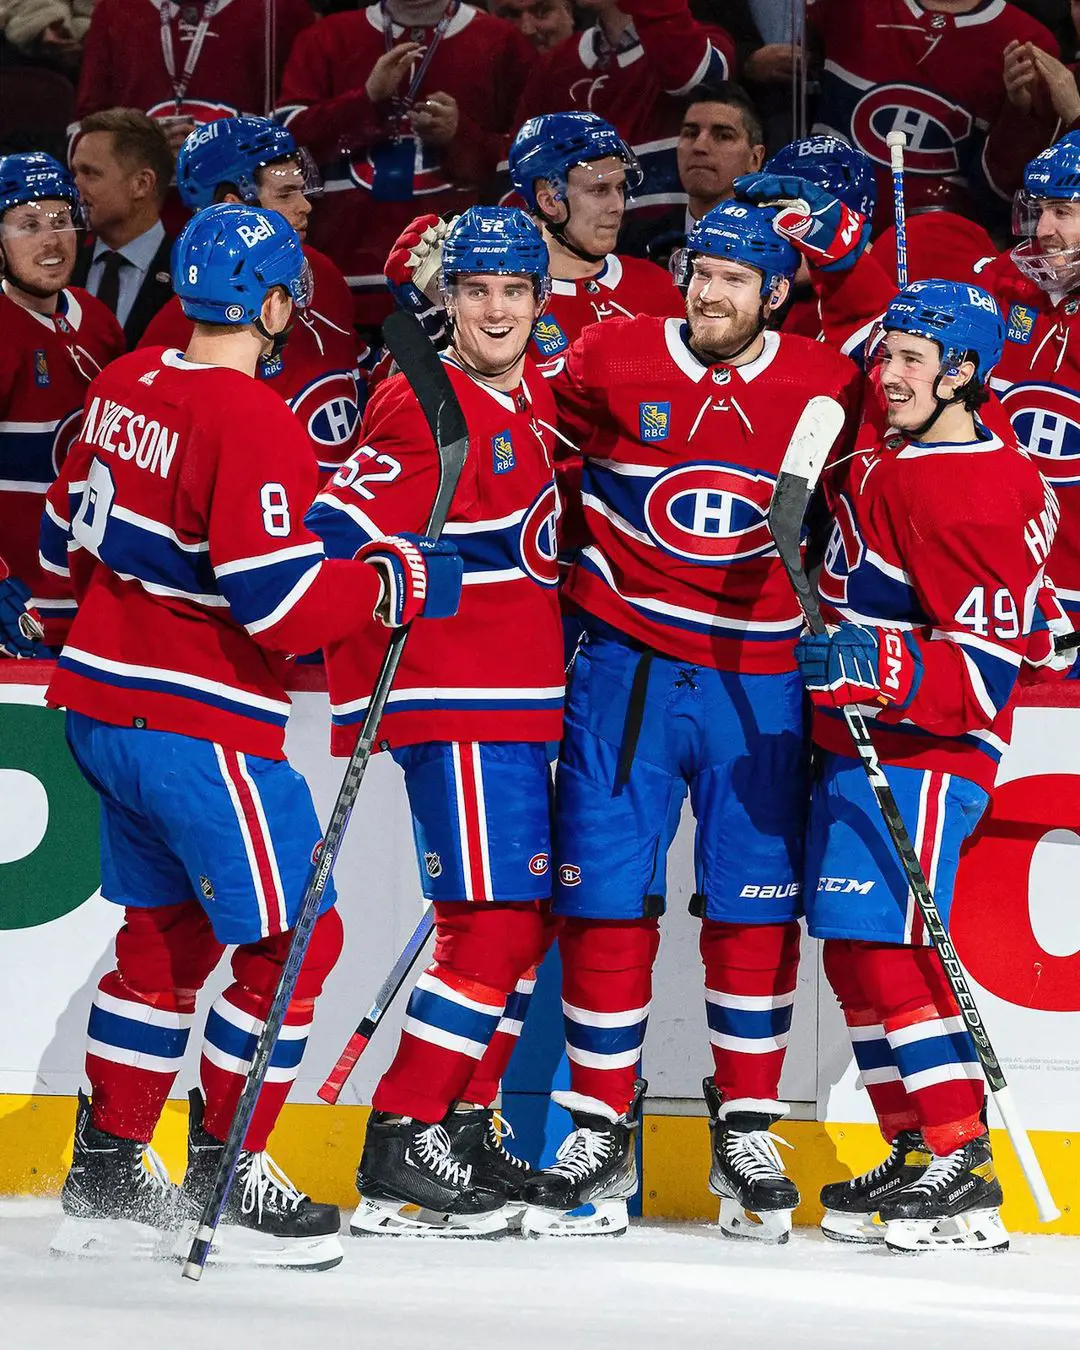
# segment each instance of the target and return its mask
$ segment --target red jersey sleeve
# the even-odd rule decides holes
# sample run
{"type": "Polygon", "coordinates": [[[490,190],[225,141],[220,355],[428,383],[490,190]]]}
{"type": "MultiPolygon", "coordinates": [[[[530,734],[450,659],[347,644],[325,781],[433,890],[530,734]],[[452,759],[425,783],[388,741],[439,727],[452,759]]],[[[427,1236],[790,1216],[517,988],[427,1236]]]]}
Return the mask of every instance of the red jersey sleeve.
{"type": "Polygon", "coordinates": [[[700,24],[693,16],[686,0],[620,0],[620,8],[631,16],[650,66],[664,90],[672,95],[683,95],[702,83],[713,84],[734,77],[735,44],[730,34],[720,26],[700,24]]]}
{"type": "MultiPolygon", "coordinates": [[[[374,142],[383,132],[381,111],[368,97],[364,86],[371,69],[351,68],[356,87],[335,95],[333,91],[339,82],[344,45],[350,47],[348,22],[339,25],[333,15],[298,36],[289,55],[282,80],[278,114],[287,124],[299,143],[307,147],[318,162],[325,162],[343,151],[360,149],[374,142]]],[[[341,19],[350,20],[352,15],[341,15],[341,19]]]]}

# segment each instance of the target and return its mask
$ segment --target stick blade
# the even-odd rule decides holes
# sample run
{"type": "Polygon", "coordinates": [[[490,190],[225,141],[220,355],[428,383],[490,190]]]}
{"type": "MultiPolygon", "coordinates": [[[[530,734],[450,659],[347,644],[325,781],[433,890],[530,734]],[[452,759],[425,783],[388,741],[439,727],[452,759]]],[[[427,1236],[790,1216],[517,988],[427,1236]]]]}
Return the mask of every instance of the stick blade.
{"type": "Polygon", "coordinates": [[[788,475],[804,480],[808,494],[815,487],[829,453],[843,427],[846,417],[843,407],[836,399],[825,395],[818,395],[809,399],[792,434],[781,465],[780,475],[788,475]]]}

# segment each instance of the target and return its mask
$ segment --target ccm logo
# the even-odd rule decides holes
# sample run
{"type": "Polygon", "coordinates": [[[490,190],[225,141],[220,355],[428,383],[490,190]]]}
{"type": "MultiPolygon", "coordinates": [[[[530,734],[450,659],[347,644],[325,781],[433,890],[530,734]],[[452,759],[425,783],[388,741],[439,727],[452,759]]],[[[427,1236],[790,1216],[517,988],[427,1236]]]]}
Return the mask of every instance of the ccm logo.
{"type": "Polygon", "coordinates": [[[545,853],[539,853],[531,858],[528,865],[530,872],[536,876],[543,876],[549,871],[549,856],[545,853]]]}
{"type": "Polygon", "coordinates": [[[818,883],[818,891],[868,895],[876,883],[872,880],[867,882],[860,882],[850,878],[820,877],[818,883]]]}
{"type": "Polygon", "coordinates": [[[571,887],[579,885],[581,881],[581,870],[577,865],[571,864],[564,864],[559,867],[559,879],[561,884],[567,887],[571,887]]]}
{"type": "Polygon", "coordinates": [[[886,630],[884,637],[885,675],[885,686],[890,689],[899,692],[901,688],[900,676],[903,669],[905,658],[905,652],[903,639],[900,633],[892,630],[886,630]]]}

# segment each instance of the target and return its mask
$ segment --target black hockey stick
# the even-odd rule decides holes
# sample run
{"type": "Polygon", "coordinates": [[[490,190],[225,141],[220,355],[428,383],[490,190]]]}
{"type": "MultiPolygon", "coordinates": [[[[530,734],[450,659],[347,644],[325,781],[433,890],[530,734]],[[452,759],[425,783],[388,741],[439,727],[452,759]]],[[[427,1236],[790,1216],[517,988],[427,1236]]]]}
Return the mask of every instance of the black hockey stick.
{"type": "MultiPolygon", "coordinates": [[[[940,915],[860,708],[854,704],[843,707],[844,717],[910,889],[977,1051],[983,1073],[1015,1150],[1042,1222],[1050,1222],[1060,1216],[1021,1120],[962,967],[940,915]]],[[[769,525],[778,552],[812,633],[824,634],[827,630],[816,594],[805,571],[801,551],[801,534],[806,509],[827,455],[842,426],[845,415],[837,402],[822,395],[809,400],[785,453],[769,511],[769,525]]]]}
{"type": "Polygon", "coordinates": [[[327,1078],[318,1091],[318,1096],[330,1105],[336,1103],[356,1064],[389,1007],[397,995],[427,943],[434,926],[434,907],[429,905],[380,988],[370,1009],[354,1031],[327,1078]]]}
{"type": "MultiPolygon", "coordinates": [[[[205,1205],[182,1272],[185,1279],[200,1280],[233,1180],[236,1165],[305,955],[318,914],[372,750],[379,725],[400,662],[410,625],[394,630],[378,675],[361,735],[349,761],[311,877],[307,883],[278,985],[254,1054],[205,1205]]],[[[466,457],[469,440],[464,416],[442,363],[418,321],[409,313],[398,311],[383,324],[383,337],[394,359],[413,389],[437,446],[440,468],[439,487],[425,533],[436,539],[444,527],[466,457]]]]}

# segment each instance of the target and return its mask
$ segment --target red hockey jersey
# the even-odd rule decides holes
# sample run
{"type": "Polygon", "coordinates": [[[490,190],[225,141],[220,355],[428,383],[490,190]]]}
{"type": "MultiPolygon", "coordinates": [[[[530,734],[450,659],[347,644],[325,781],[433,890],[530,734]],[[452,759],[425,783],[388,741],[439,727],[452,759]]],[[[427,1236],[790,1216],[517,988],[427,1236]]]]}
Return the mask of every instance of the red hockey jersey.
{"type": "Polygon", "coordinates": [[[1047,29],[1006,0],[984,0],[967,14],[929,12],[915,0],[809,0],[808,21],[825,52],[815,131],[840,135],[864,151],[878,168],[878,229],[893,222],[888,134],[896,129],[908,135],[905,184],[909,211],[921,205],[920,185],[944,178],[962,187],[985,178],[981,157],[986,135],[1006,101],[1002,74],[1004,49],[1010,41],[1031,42],[1056,55],[1057,44],[1047,29]]]}
{"type": "MultiPolygon", "coordinates": [[[[922,444],[883,434],[878,413],[874,447],[825,472],[823,479],[835,518],[818,583],[826,617],[902,630],[917,644],[916,694],[905,710],[867,708],[878,754],[885,763],[957,774],[990,790],[1009,734],[1008,705],[1027,647],[1044,567],[1057,524],[1057,504],[1053,492],[1007,432],[1005,441],[989,432],[974,444],[922,444]]],[[[814,708],[814,740],[840,755],[856,755],[841,712],[814,708]]]]}
{"type": "Polygon", "coordinates": [[[59,472],[78,427],[88,386],[106,365],[125,351],[123,332],[109,308],[83,290],[73,288],[60,293],[56,314],[48,317],[22,307],[0,291],[0,487],[0,545],[11,572],[28,586],[44,621],[48,646],[62,644],[75,609],[66,580],[41,569],[38,554],[38,538],[46,493],[59,472]]]}
{"type": "MultiPolygon", "coordinates": [[[[260,365],[260,377],[288,403],[307,433],[320,473],[320,487],[355,449],[361,420],[363,386],[357,364],[357,342],[352,324],[352,300],[341,274],[330,260],[314,249],[304,248],[315,282],[312,302],[306,311],[297,311],[283,355],[274,363],[260,365]]],[[[184,316],[179,300],[174,296],[151,322],[138,346],[186,349],[193,324],[184,316]]]]}
{"type": "Polygon", "coordinates": [[[551,295],[545,312],[534,328],[533,342],[538,358],[545,360],[565,350],[588,325],[614,317],[633,317],[642,314],[664,317],[684,315],[685,302],[668,271],[647,260],[625,255],[608,254],[601,271],[591,278],[574,280],[552,279],[551,295]]]}
{"type": "Polygon", "coordinates": [[[559,413],[559,428],[585,455],[582,493],[589,539],[571,571],[564,590],[574,604],[655,650],[702,666],[749,673],[775,673],[794,669],[793,646],[801,627],[801,613],[772,542],[766,519],[778,469],[799,416],[811,395],[830,394],[854,410],[861,378],[852,363],[823,344],[768,331],[762,355],[746,366],[704,365],[688,347],[684,322],[642,317],[594,325],[548,367],[559,413]]]}
{"type": "Polygon", "coordinates": [[[377,572],[367,564],[326,560],[321,543],[303,525],[303,514],[315,491],[316,470],[303,434],[287,407],[266,386],[233,369],[187,363],[178,351],[133,352],[105,371],[90,388],[84,420],[62,472],[48,494],[41,539],[42,559],[51,570],[69,573],[79,608],[48,693],[49,701],[106,722],[176,732],[263,757],[282,759],[284,730],[290,704],[283,681],[288,653],[307,652],[368,624],[381,590],[377,572]]]}
{"type": "MultiPolygon", "coordinates": [[[[379,730],[380,742],[398,746],[427,741],[554,741],[561,735],[564,688],[563,644],[557,592],[556,502],[551,456],[554,409],[549,388],[529,361],[518,390],[506,394],[474,380],[445,355],[444,360],[469,428],[469,451],[443,535],[457,545],[465,564],[462,602],[454,618],[415,624],[379,730]]],[[[361,447],[308,512],[308,525],[323,538],[330,556],[349,556],[369,540],[394,531],[423,532],[438,487],[438,462],[429,430],[409,385],[399,373],[377,388],[365,417],[361,447]]],[[[332,749],[335,754],[350,754],[365,716],[383,648],[350,638],[325,652],[333,718],[332,749]]]]}
{"type": "MultiPolygon", "coordinates": [[[[511,24],[462,3],[435,47],[433,28],[407,30],[391,24],[391,41],[414,40],[435,48],[413,96],[418,102],[433,92],[445,92],[457,100],[460,119],[457,134],[445,152],[406,140],[413,153],[411,172],[403,183],[382,173],[392,126],[393,101],[372,105],[364,89],[369,73],[386,48],[382,11],[378,3],[360,11],[332,14],[298,39],[284,74],[279,115],[319,162],[327,190],[311,220],[311,240],[340,266],[355,297],[357,323],[378,324],[393,308],[383,273],[385,259],[398,234],[421,212],[456,213],[477,202],[504,155],[515,101],[534,58],[533,49],[511,24]]],[[[410,75],[402,82],[407,93],[410,75]]]]}
{"type": "Polygon", "coordinates": [[[685,192],[679,182],[675,154],[687,94],[698,85],[731,79],[734,62],[734,42],[724,28],[694,20],[686,0],[650,0],[642,5],[617,48],[613,48],[598,24],[565,39],[537,62],[523,90],[517,107],[515,129],[532,116],[563,111],[590,111],[610,122],[635,151],[644,172],[644,182],[627,201],[627,210],[647,209],[685,202],[685,192]]]}
{"type": "Polygon", "coordinates": [[[268,49],[265,30],[267,0],[97,0],[85,42],[76,105],[77,118],[115,106],[139,108],[156,117],[188,116],[199,123],[244,112],[263,116],[272,108],[286,58],[297,35],[316,18],[305,0],[273,0],[275,25],[273,47],[268,49]],[[197,43],[202,19],[213,5],[201,42],[197,43]],[[272,50],[273,69],[267,71],[267,51],[272,50]]]}

